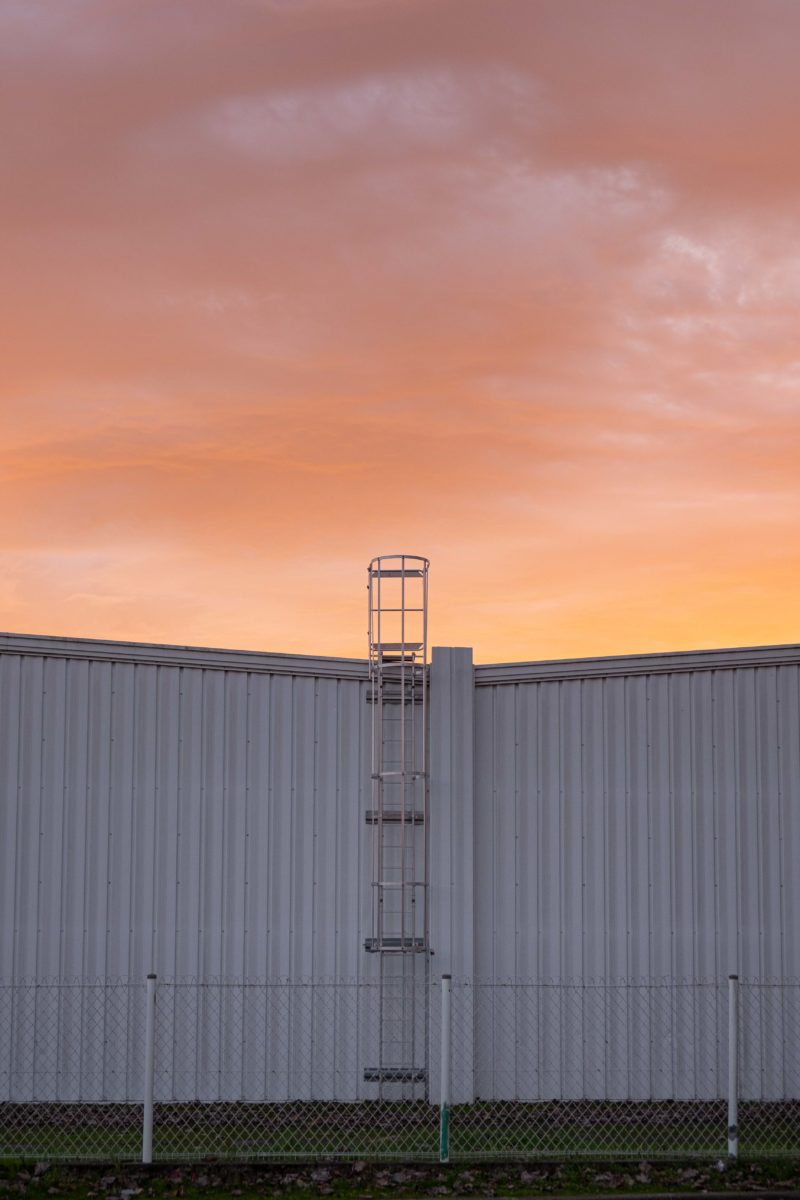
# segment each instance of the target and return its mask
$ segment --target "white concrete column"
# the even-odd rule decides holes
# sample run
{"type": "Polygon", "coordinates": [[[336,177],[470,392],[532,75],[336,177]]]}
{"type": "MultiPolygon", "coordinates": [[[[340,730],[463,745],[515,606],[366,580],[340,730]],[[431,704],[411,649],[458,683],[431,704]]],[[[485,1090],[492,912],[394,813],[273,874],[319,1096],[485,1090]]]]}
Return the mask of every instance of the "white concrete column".
{"type": "Polygon", "coordinates": [[[471,648],[433,647],[430,672],[430,819],[431,979],[439,981],[444,974],[453,976],[452,1017],[452,1103],[472,1100],[472,1062],[473,1028],[471,994],[459,985],[474,975],[474,832],[473,828],[474,674],[471,648]]]}

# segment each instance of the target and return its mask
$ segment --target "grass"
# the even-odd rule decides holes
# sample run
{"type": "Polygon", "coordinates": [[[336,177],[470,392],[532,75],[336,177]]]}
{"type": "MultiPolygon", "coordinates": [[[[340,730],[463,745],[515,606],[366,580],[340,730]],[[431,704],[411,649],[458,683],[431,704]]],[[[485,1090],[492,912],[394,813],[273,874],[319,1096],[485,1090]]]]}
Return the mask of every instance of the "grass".
{"type": "MultiPolygon", "coordinates": [[[[205,1161],[382,1160],[432,1162],[438,1161],[439,1114],[436,1107],[422,1103],[296,1103],[278,1104],[158,1105],[154,1125],[154,1158],[158,1161],[205,1161]]],[[[727,1153],[727,1114],[724,1102],[684,1102],[578,1101],[542,1103],[500,1102],[453,1106],[450,1121],[450,1156],[453,1161],[498,1161],[725,1157],[727,1153]]],[[[52,1161],[139,1161],[141,1154],[141,1105],[0,1105],[0,1159],[36,1159],[52,1161]]],[[[740,1111],[740,1155],[782,1158],[800,1153],[800,1104],[743,1104],[740,1111]]]]}

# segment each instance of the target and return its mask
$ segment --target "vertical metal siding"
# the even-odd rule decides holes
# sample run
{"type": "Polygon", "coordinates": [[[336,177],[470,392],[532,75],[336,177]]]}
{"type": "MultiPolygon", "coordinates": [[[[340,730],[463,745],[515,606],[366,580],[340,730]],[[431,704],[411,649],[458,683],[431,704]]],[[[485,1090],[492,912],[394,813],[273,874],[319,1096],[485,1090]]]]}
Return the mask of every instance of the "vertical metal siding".
{"type": "Polygon", "coordinates": [[[359,680],[7,654],[0,655],[1,739],[0,880],[4,926],[0,957],[0,979],[141,977],[152,968],[162,976],[303,978],[313,976],[355,978],[363,971],[363,894],[366,685],[359,680]]]}
{"type": "MultiPolygon", "coordinates": [[[[370,925],[368,798],[370,770],[366,679],[321,660],[287,660],[281,670],[247,669],[246,656],[180,651],[158,657],[152,647],[93,655],[85,642],[76,651],[0,653],[0,907],[0,979],[141,978],[152,968],[162,977],[281,979],[372,977],[376,963],[362,949],[370,925]]],[[[489,682],[465,651],[442,651],[432,670],[432,809],[434,925],[451,946],[433,945],[443,964],[452,948],[463,972],[494,980],[720,979],[732,971],[757,979],[800,977],[800,668],[795,661],[738,665],[579,672],[528,681],[489,682]]],[[[499,1096],[712,1096],[724,1085],[725,996],[694,991],[606,992],[577,987],[530,994],[487,990],[477,1006],[468,1044],[475,1066],[460,1064],[459,1098],[499,1096]],[[515,1051],[538,1040],[535,1080],[515,1051]]],[[[362,1013],[338,995],[326,1014],[303,999],[269,1009],[234,988],[213,1000],[165,991],[164,1005],[174,1005],[174,1067],[168,1080],[175,1097],[310,1096],[308,1046],[346,1071],[348,1099],[364,1095],[362,1013]]],[[[126,1073],[110,1071],[105,1057],[74,1055],[98,1020],[87,992],[56,994],[57,1078],[50,1083],[44,1040],[12,1068],[21,1089],[41,1097],[132,1096],[140,1086],[141,995],[119,989],[102,1010],[110,1044],[127,1028],[126,1073]]],[[[761,1034],[749,1032],[743,1062],[763,1065],[758,1085],[765,1097],[793,1088],[763,1016],[761,1034]]]]}
{"type": "MultiPolygon", "coordinates": [[[[600,676],[478,686],[475,704],[475,969],[477,978],[528,980],[719,980],[732,973],[765,980],[800,976],[796,865],[800,847],[800,671],[796,664],[668,673],[600,676]]],[[[539,1017],[541,1071],[554,1095],[675,1097],[722,1094],[726,1030],[724,991],[716,1000],[702,991],[650,992],[647,1005],[630,989],[614,994],[615,1013],[601,1013],[596,993],[579,989],[542,1008],[539,1017]],[[632,1005],[627,1021],[618,1019],[623,1005],[632,1005]]],[[[515,1046],[529,1042],[530,1002],[526,1010],[481,1012],[476,1019],[476,1045],[493,1047],[476,1068],[476,1094],[520,1095],[515,1046]]],[[[762,1039],[748,1053],[762,1055],[764,1094],[782,1094],[780,1052],[762,1039]]]]}
{"type": "Polygon", "coordinates": [[[797,665],[639,676],[558,680],[485,686],[477,688],[475,754],[477,974],[485,978],[720,978],[732,971],[764,979],[799,975],[798,888],[793,867],[800,849],[800,735],[797,665]]]}

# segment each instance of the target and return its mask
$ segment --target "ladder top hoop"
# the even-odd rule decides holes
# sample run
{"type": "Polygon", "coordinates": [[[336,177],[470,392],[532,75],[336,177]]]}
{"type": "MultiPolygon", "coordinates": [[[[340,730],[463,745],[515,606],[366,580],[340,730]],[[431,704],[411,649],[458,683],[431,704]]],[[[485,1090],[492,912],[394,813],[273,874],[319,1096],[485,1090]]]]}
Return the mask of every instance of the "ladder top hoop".
{"type": "Polygon", "coordinates": [[[411,577],[422,578],[426,574],[430,564],[428,559],[423,556],[408,554],[378,555],[370,561],[368,570],[372,577],[383,577],[396,578],[411,577]]]}

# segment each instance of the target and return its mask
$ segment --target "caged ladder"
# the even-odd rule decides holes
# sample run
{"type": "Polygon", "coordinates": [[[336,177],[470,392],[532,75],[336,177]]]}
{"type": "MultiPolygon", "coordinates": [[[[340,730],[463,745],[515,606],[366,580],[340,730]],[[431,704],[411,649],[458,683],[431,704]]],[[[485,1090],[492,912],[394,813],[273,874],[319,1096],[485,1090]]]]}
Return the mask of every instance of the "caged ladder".
{"type": "Polygon", "coordinates": [[[372,933],[366,940],[365,951],[376,956],[379,981],[377,1062],[364,1070],[365,1081],[378,1084],[381,1099],[429,1099],[429,1009],[430,985],[427,721],[427,649],[428,559],[411,555],[387,555],[372,559],[368,569],[369,613],[369,702],[372,707],[372,806],[365,814],[373,833],[372,876],[372,933]]]}

